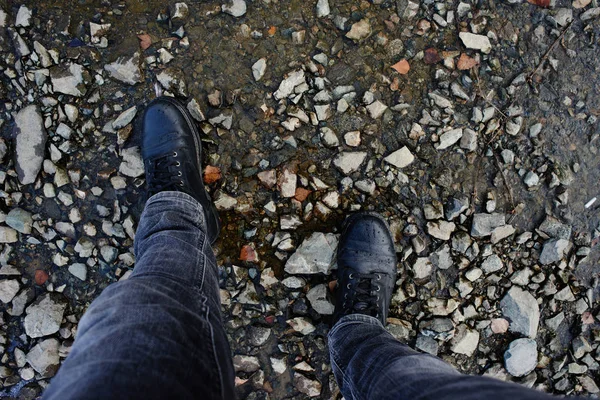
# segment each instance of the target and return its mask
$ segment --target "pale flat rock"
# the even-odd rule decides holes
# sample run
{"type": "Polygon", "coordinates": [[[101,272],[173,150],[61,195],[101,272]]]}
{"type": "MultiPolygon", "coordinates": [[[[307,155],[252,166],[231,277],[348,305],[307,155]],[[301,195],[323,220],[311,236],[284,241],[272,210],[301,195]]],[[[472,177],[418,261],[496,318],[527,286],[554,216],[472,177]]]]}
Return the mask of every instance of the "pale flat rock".
{"type": "Polygon", "coordinates": [[[335,234],[329,233],[314,232],[312,235],[303,241],[296,251],[287,261],[285,267],[285,271],[290,274],[314,274],[321,273],[327,275],[334,268],[339,236],[335,234]]]}
{"type": "Polygon", "coordinates": [[[538,357],[537,344],[535,340],[524,338],[512,341],[504,354],[505,366],[507,371],[513,376],[518,377],[522,377],[532,372],[535,368],[538,362],[538,357]]]}
{"type": "Polygon", "coordinates": [[[132,121],[135,117],[137,113],[137,108],[138,107],[134,106],[122,112],[112,123],[112,125],[113,129],[117,130],[123,128],[132,122],[132,121]]]}
{"type": "Polygon", "coordinates": [[[459,354],[463,354],[468,356],[472,356],[476,350],[478,346],[480,336],[478,332],[474,330],[468,329],[467,325],[461,325],[457,327],[455,335],[451,343],[451,348],[452,352],[459,354]]]}
{"type": "Polygon", "coordinates": [[[347,38],[357,41],[359,41],[366,38],[370,35],[372,31],[371,26],[369,20],[365,18],[353,24],[350,30],[346,35],[347,38]]]}
{"type": "Polygon", "coordinates": [[[16,280],[0,280],[0,301],[5,304],[11,302],[18,292],[20,288],[20,283],[16,280]]]}
{"type": "Polygon", "coordinates": [[[347,175],[352,173],[358,170],[365,160],[367,156],[367,152],[341,152],[334,158],[333,163],[340,171],[347,175]]]}
{"type": "Polygon", "coordinates": [[[52,67],[50,70],[50,76],[54,93],[61,93],[77,97],[81,97],[85,95],[87,91],[86,84],[90,79],[90,74],[83,66],[74,63],[70,64],[52,67]]]}
{"type": "Polygon", "coordinates": [[[385,157],[384,161],[398,168],[403,168],[409,165],[414,161],[415,157],[408,148],[405,146],[385,157]]]}
{"type": "Polygon", "coordinates": [[[436,148],[438,150],[442,150],[448,148],[458,142],[462,138],[463,134],[463,129],[459,128],[460,129],[453,129],[444,133],[440,136],[440,140],[436,148]]]}
{"type": "Polygon", "coordinates": [[[275,99],[278,100],[289,97],[293,93],[295,88],[300,85],[306,82],[305,79],[305,75],[303,70],[299,70],[293,72],[288,75],[288,77],[281,82],[278,89],[274,94],[275,99]]]}
{"type": "Polygon", "coordinates": [[[58,369],[60,360],[59,357],[59,340],[53,338],[42,341],[35,346],[27,353],[26,358],[27,361],[35,371],[39,373],[44,378],[48,378],[54,376],[58,369]]]}
{"type": "Polygon", "coordinates": [[[134,85],[143,81],[142,74],[140,67],[140,53],[136,52],[132,57],[119,57],[115,62],[105,65],[104,69],[107,71],[112,78],[130,85],[134,85]]]}
{"type": "Polygon", "coordinates": [[[470,49],[479,50],[486,54],[492,50],[492,46],[488,37],[487,36],[475,34],[467,32],[460,32],[459,36],[465,46],[470,49]]]}
{"type": "Polygon", "coordinates": [[[537,335],[540,317],[540,313],[539,306],[536,299],[528,292],[514,285],[504,297],[501,301],[500,306],[504,317],[508,319],[510,323],[509,330],[512,332],[519,333],[534,339],[537,335]]]}
{"type": "Polygon", "coordinates": [[[264,75],[266,70],[267,64],[266,58],[261,58],[253,64],[252,69],[253,76],[255,80],[255,81],[259,81],[264,75]]]}
{"type": "Polygon", "coordinates": [[[333,314],[334,310],[334,306],[327,298],[327,287],[323,284],[319,284],[309,290],[306,296],[312,308],[318,313],[322,315],[329,315],[333,314]]]}
{"type": "Polygon", "coordinates": [[[222,6],[222,11],[235,17],[240,17],[245,14],[247,10],[247,6],[245,0],[231,0],[222,6]]]}
{"type": "Polygon", "coordinates": [[[125,176],[134,177],[138,177],[144,175],[144,167],[143,160],[140,154],[140,151],[138,147],[131,147],[122,150],[121,153],[122,157],[122,161],[119,168],[119,172],[125,176]]]}
{"type": "Polygon", "coordinates": [[[47,293],[39,297],[37,301],[31,305],[26,310],[26,316],[24,320],[25,333],[32,338],[43,337],[58,332],[66,308],[66,304],[55,301],[48,292],[47,293]]]}
{"type": "Polygon", "coordinates": [[[29,184],[34,183],[43,163],[47,138],[47,135],[41,113],[37,106],[31,105],[20,110],[15,117],[15,126],[14,134],[16,138],[16,146],[15,150],[16,158],[16,164],[15,166],[19,180],[23,184],[29,184]]]}

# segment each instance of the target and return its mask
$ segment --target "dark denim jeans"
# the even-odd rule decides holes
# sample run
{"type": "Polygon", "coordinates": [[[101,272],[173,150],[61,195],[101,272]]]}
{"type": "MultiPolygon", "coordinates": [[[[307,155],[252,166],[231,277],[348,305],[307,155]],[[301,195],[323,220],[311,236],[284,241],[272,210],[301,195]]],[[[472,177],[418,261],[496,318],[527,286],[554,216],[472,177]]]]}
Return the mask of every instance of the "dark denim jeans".
{"type": "MultiPolygon", "coordinates": [[[[222,322],[215,257],[205,235],[205,225],[202,208],[191,196],[177,192],[162,192],[149,199],[140,221],[135,242],[137,261],[131,278],[108,286],[92,304],[80,322],[77,337],[70,354],[43,395],[44,399],[234,399],[234,373],[230,350],[222,322]]],[[[329,343],[333,370],[345,399],[538,399],[549,397],[539,392],[486,378],[461,375],[440,359],[416,352],[396,341],[375,318],[354,314],[341,319],[329,333],[329,343]]]]}

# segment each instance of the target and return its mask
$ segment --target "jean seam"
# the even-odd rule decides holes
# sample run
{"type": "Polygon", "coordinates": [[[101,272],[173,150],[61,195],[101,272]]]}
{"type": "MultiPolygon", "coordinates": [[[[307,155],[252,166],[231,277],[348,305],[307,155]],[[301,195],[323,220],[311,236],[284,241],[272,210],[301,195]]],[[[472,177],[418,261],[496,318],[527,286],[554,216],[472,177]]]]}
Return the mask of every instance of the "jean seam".
{"type": "Polygon", "coordinates": [[[223,374],[221,366],[218,360],[218,353],[215,345],[214,334],[214,330],[211,322],[210,321],[210,307],[206,303],[209,299],[205,296],[203,296],[204,302],[206,306],[206,314],[205,312],[207,322],[209,327],[210,335],[211,346],[213,354],[213,358],[218,371],[219,381],[219,386],[221,398],[225,400],[225,387],[223,379],[223,374]]]}
{"type": "Polygon", "coordinates": [[[356,395],[356,390],[353,384],[350,380],[348,380],[346,375],[342,369],[339,364],[335,359],[336,358],[332,357],[332,361],[340,372],[341,373],[343,382],[347,385],[350,390],[352,396],[352,400],[358,400],[362,399],[362,397],[356,395]]]}

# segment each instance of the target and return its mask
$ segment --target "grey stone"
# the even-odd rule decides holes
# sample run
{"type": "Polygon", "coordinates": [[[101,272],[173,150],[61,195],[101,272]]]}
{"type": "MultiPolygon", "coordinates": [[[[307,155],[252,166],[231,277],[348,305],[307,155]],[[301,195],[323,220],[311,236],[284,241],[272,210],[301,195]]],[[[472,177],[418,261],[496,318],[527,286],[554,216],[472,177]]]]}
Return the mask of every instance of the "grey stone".
{"type": "Polygon", "coordinates": [[[441,220],[437,221],[431,221],[427,223],[427,232],[432,236],[438,239],[443,240],[449,240],[451,233],[455,231],[456,227],[454,223],[441,220]]]}
{"type": "Polygon", "coordinates": [[[319,284],[309,290],[306,296],[312,308],[318,313],[322,315],[329,315],[333,314],[334,308],[333,304],[327,299],[327,287],[323,284],[319,284]]]}
{"type": "Polygon", "coordinates": [[[16,280],[0,280],[0,301],[5,304],[11,302],[20,289],[20,283],[16,280]]]}
{"type": "Polygon", "coordinates": [[[540,183],[539,175],[532,171],[528,171],[524,178],[524,183],[530,188],[536,186],[540,183]]]}
{"type": "Polygon", "coordinates": [[[324,17],[329,15],[330,13],[330,8],[328,0],[318,0],[317,2],[316,9],[316,13],[318,18],[324,17]]]}
{"type": "Polygon", "coordinates": [[[199,104],[195,98],[193,98],[188,102],[187,107],[187,109],[190,113],[191,115],[196,121],[201,122],[205,120],[205,118],[204,114],[201,109],[199,104]]]}
{"type": "Polygon", "coordinates": [[[429,257],[433,265],[439,269],[445,270],[449,268],[453,265],[453,261],[450,252],[450,246],[444,244],[434,252],[429,257]]]}
{"type": "Polygon", "coordinates": [[[251,373],[256,371],[260,369],[260,363],[257,357],[253,356],[243,355],[235,355],[233,358],[233,364],[235,372],[242,372],[251,373]]]}
{"type": "Polygon", "coordinates": [[[453,129],[440,135],[440,140],[436,147],[437,150],[442,150],[448,148],[458,142],[462,138],[463,134],[463,129],[453,129]]]}
{"type": "Polygon", "coordinates": [[[245,0],[231,0],[227,3],[222,5],[222,11],[235,17],[240,17],[245,14],[247,10],[247,6],[245,0]]]}
{"type": "Polygon", "coordinates": [[[537,364],[538,353],[536,341],[528,338],[523,338],[512,341],[504,354],[504,358],[506,370],[513,376],[518,377],[522,377],[528,374],[534,370],[537,364]]]}
{"type": "Polygon", "coordinates": [[[347,38],[357,41],[367,38],[372,32],[371,27],[369,20],[365,18],[353,24],[350,30],[346,35],[347,38]]]}
{"type": "Polygon", "coordinates": [[[462,354],[468,356],[472,356],[476,350],[478,346],[480,336],[479,332],[470,329],[464,324],[457,327],[455,335],[451,342],[451,349],[453,353],[462,354]]]}
{"type": "Polygon", "coordinates": [[[535,338],[537,334],[540,316],[539,306],[536,299],[528,292],[514,285],[501,300],[500,305],[502,313],[510,322],[509,331],[518,333],[531,338],[535,338]]]}
{"type": "Polygon", "coordinates": [[[178,95],[182,97],[187,97],[187,87],[185,79],[185,74],[181,69],[177,68],[170,67],[163,70],[156,75],[158,81],[164,89],[174,94],[178,95]]]}
{"type": "Polygon", "coordinates": [[[567,224],[562,223],[557,219],[549,215],[548,214],[538,229],[553,238],[560,239],[564,239],[569,240],[571,236],[572,230],[571,226],[567,224]]]}
{"type": "Polygon", "coordinates": [[[285,321],[293,330],[302,334],[303,335],[307,335],[315,331],[317,329],[305,318],[298,317],[285,321]]]}
{"type": "Polygon", "coordinates": [[[437,356],[439,349],[439,345],[437,341],[433,338],[429,336],[423,335],[419,335],[416,340],[415,347],[420,350],[433,355],[437,356]]]}
{"type": "Polygon", "coordinates": [[[481,268],[486,274],[490,274],[498,271],[502,269],[503,267],[503,263],[499,256],[498,257],[495,253],[485,259],[481,265],[481,268]]]}
{"type": "Polygon", "coordinates": [[[298,70],[289,74],[288,77],[281,82],[278,89],[274,94],[275,99],[278,100],[289,97],[293,93],[295,88],[300,85],[306,82],[304,72],[303,70],[298,70]]]}
{"type": "Polygon", "coordinates": [[[6,226],[0,226],[0,243],[14,243],[19,240],[19,233],[15,230],[6,226]]]}
{"type": "Polygon", "coordinates": [[[460,147],[468,151],[474,151],[477,149],[477,145],[478,133],[471,129],[466,128],[463,130],[463,134],[460,141],[460,147]]]}
{"type": "Polygon", "coordinates": [[[33,219],[32,218],[31,213],[28,212],[19,208],[13,208],[8,214],[5,221],[7,225],[21,233],[30,234],[32,230],[33,219]]]}
{"type": "Polygon", "coordinates": [[[320,396],[322,386],[320,382],[316,380],[312,380],[301,374],[297,372],[294,375],[294,384],[297,390],[310,398],[320,396]]]}
{"type": "Polygon", "coordinates": [[[39,373],[44,378],[48,378],[54,376],[59,366],[59,343],[57,339],[51,338],[40,342],[29,351],[26,356],[27,361],[35,371],[39,373]]]}
{"type": "Polygon", "coordinates": [[[597,17],[600,16],[600,7],[594,7],[596,8],[591,8],[584,12],[580,17],[582,21],[587,21],[597,17]]]}
{"type": "Polygon", "coordinates": [[[508,237],[515,233],[515,228],[511,225],[504,225],[496,228],[492,231],[490,240],[492,244],[495,244],[508,237]]]}
{"type": "Polygon", "coordinates": [[[31,25],[32,11],[24,5],[21,5],[17,13],[15,24],[16,27],[28,27],[31,25]]]}
{"type": "Polygon", "coordinates": [[[263,327],[257,326],[251,326],[249,332],[249,340],[250,344],[256,347],[259,347],[265,344],[271,335],[271,329],[263,327]]]}
{"type": "Polygon", "coordinates": [[[104,69],[107,71],[112,78],[130,85],[134,85],[143,81],[142,74],[140,67],[140,52],[136,52],[130,57],[119,57],[115,62],[105,65],[104,69]]]}
{"type": "Polygon", "coordinates": [[[497,213],[492,214],[480,213],[474,215],[472,225],[471,232],[471,236],[476,237],[483,237],[491,235],[492,231],[498,227],[505,225],[505,215],[497,213]]]}
{"type": "Polygon", "coordinates": [[[367,111],[368,111],[371,118],[376,119],[380,118],[387,109],[388,107],[380,101],[378,100],[366,106],[367,111]]]}
{"type": "Polygon", "coordinates": [[[70,265],[68,269],[71,274],[76,277],[82,281],[85,281],[87,277],[87,268],[85,264],[80,263],[76,263],[71,265],[70,265]]]}
{"type": "Polygon", "coordinates": [[[86,84],[90,79],[90,74],[83,66],[74,63],[72,64],[68,64],[52,67],[50,70],[50,76],[54,92],[79,97],[84,96],[87,91],[86,84]]]}
{"type": "Polygon", "coordinates": [[[345,174],[347,175],[358,170],[366,158],[368,154],[365,152],[341,152],[334,158],[333,162],[336,167],[345,174]]]}
{"type": "Polygon", "coordinates": [[[459,216],[460,214],[468,209],[470,202],[469,197],[465,195],[458,195],[447,200],[445,209],[446,219],[448,220],[452,220],[459,216]]]}
{"type": "Polygon", "coordinates": [[[433,270],[433,266],[431,262],[428,257],[418,257],[412,267],[414,274],[414,280],[421,280],[428,279],[431,274],[433,270]]]}
{"type": "Polygon", "coordinates": [[[414,161],[415,157],[408,148],[405,146],[385,157],[384,161],[398,168],[403,168],[409,165],[414,161]]]}
{"type": "Polygon", "coordinates": [[[545,242],[543,246],[542,251],[540,255],[539,260],[541,264],[546,265],[561,261],[566,255],[569,251],[572,246],[570,241],[563,239],[552,239],[545,242]]]}
{"type": "Polygon", "coordinates": [[[125,176],[134,177],[138,177],[143,175],[145,171],[143,161],[138,147],[131,147],[122,150],[121,153],[122,157],[122,161],[119,167],[119,172],[125,176]]]}
{"type": "Polygon", "coordinates": [[[29,337],[34,338],[46,336],[55,333],[59,330],[63,315],[66,308],[66,304],[54,300],[48,292],[39,297],[37,301],[26,309],[26,315],[24,322],[25,332],[29,337]]]}
{"type": "Polygon", "coordinates": [[[222,191],[219,191],[215,197],[214,201],[215,203],[215,207],[220,211],[232,210],[237,204],[237,199],[228,195],[222,191]]]}
{"type": "Polygon", "coordinates": [[[285,267],[285,271],[290,274],[315,274],[320,273],[328,275],[335,265],[335,257],[339,238],[337,234],[316,232],[303,241],[294,254],[287,261],[285,267]]]}
{"type": "Polygon", "coordinates": [[[137,108],[138,107],[134,106],[122,112],[112,123],[112,125],[113,129],[117,130],[123,128],[129,124],[130,124],[136,115],[137,111],[137,108]]]}
{"type": "Polygon", "coordinates": [[[492,48],[489,38],[486,36],[471,33],[467,32],[460,32],[459,36],[461,40],[465,46],[470,49],[480,50],[482,52],[486,54],[490,52],[492,48]]]}
{"type": "Polygon", "coordinates": [[[20,110],[15,117],[15,128],[16,146],[15,150],[16,158],[16,169],[19,180],[22,184],[30,184],[34,182],[42,166],[45,150],[47,135],[41,113],[37,106],[31,105],[20,110]]]}
{"type": "Polygon", "coordinates": [[[433,92],[428,94],[428,95],[437,106],[444,109],[448,108],[452,108],[453,104],[452,101],[445,97],[435,92],[433,92]]]}

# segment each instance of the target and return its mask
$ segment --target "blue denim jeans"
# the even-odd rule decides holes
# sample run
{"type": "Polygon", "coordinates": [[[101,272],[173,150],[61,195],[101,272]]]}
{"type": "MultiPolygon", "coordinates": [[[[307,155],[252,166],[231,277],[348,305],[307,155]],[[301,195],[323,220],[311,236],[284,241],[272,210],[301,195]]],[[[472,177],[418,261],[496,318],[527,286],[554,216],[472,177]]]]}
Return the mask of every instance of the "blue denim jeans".
{"type": "MultiPolygon", "coordinates": [[[[229,346],[222,322],[217,269],[214,255],[205,234],[206,227],[202,207],[191,196],[177,192],[162,192],[150,198],[141,217],[135,240],[136,266],[130,278],[107,287],[89,308],[80,322],[77,337],[69,355],[43,395],[44,399],[234,399],[234,373],[229,346]]],[[[414,351],[395,340],[376,319],[361,315],[352,315],[341,318],[328,335],[333,370],[344,397],[349,399],[479,399],[487,397],[497,399],[540,399],[548,397],[536,391],[486,378],[462,375],[440,359],[414,351]]]]}

